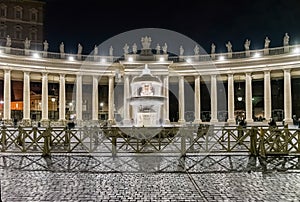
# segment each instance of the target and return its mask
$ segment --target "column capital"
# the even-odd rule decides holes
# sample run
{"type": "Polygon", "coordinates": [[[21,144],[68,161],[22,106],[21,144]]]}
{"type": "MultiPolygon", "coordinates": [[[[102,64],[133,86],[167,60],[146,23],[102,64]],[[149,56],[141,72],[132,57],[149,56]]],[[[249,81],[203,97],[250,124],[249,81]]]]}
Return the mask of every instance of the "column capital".
{"type": "Polygon", "coordinates": [[[228,73],[227,75],[228,77],[232,76],[233,78],[234,73],[228,73]]]}
{"type": "Polygon", "coordinates": [[[26,74],[30,75],[31,73],[31,71],[26,71],[26,70],[22,72],[25,74],[26,74]]]}
{"type": "Polygon", "coordinates": [[[11,71],[11,69],[9,69],[5,68],[4,71],[6,73],[12,72],[11,71]]]}
{"type": "Polygon", "coordinates": [[[61,77],[65,77],[67,75],[64,73],[60,73],[59,76],[61,77]]]}
{"type": "Polygon", "coordinates": [[[200,75],[195,75],[195,77],[194,75],[195,79],[200,78],[200,75]]]}
{"type": "Polygon", "coordinates": [[[271,72],[271,70],[264,70],[264,74],[270,74],[271,72]]]}
{"type": "Polygon", "coordinates": [[[285,68],[287,69],[283,69],[285,73],[286,72],[290,72],[292,70],[289,68],[285,68]]]}
{"type": "Polygon", "coordinates": [[[245,75],[247,76],[251,76],[253,74],[250,72],[246,72],[245,75]]]}
{"type": "Polygon", "coordinates": [[[41,76],[47,76],[49,73],[45,71],[45,72],[40,73],[43,75],[41,76]]]}

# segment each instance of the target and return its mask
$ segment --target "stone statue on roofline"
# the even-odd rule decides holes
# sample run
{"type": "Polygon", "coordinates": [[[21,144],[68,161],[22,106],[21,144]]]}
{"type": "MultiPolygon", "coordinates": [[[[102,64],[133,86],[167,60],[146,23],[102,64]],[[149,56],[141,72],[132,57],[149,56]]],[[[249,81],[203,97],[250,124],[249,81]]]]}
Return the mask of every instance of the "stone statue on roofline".
{"type": "Polygon", "coordinates": [[[195,45],[194,50],[194,55],[199,55],[199,50],[200,50],[198,45],[195,45]]]}
{"type": "Polygon", "coordinates": [[[113,56],[113,48],[114,47],[110,46],[109,51],[109,56],[113,56]]]}
{"type": "Polygon", "coordinates": [[[269,48],[270,40],[267,36],[265,39],[264,49],[265,47],[265,49],[269,48]]]}
{"type": "Polygon", "coordinates": [[[142,37],[141,40],[142,45],[142,49],[150,49],[151,42],[151,40],[152,42],[151,37],[145,36],[146,37],[142,37]]]}
{"type": "Polygon", "coordinates": [[[285,35],[283,39],[283,44],[284,46],[288,46],[289,44],[289,37],[288,33],[285,33],[285,35]]]}
{"type": "Polygon", "coordinates": [[[128,43],[126,43],[123,48],[124,52],[124,54],[128,54],[129,52],[129,46],[126,44],[128,43]]]}
{"type": "Polygon", "coordinates": [[[244,46],[244,47],[247,52],[250,48],[250,45],[251,41],[247,39],[246,40],[244,46]]]}
{"type": "Polygon", "coordinates": [[[43,49],[46,53],[48,51],[49,45],[46,39],[43,43],[43,49]]]}
{"type": "Polygon", "coordinates": [[[161,48],[159,44],[157,44],[156,49],[156,54],[160,54],[160,52],[161,48]]]}
{"type": "Polygon", "coordinates": [[[98,49],[97,45],[95,45],[94,50],[94,55],[98,55],[98,49]]]}
{"type": "Polygon", "coordinates": [[[216,47],[214,43],[212,43],[211,46],[211,54],[215,54],[215,51],[216,47]]]}
{"type": "Polygon", "coordinates": [[[83,48],[81,44],[79,42],[78,46],[78,50],[77,54],[80,55],[82,54],[82,50],[83,48]]]}
{"type": "Polygon", "coordinates": [[[9,35],[7,35],[6,40],[6,47],[11,47],[11,39],[9,35]]]}
{"type": "Polygon", "coordinates": [[[31,41],[26,37],[25,41],[24,42],[24,47],[25,49],[29,49],[30,47],[30,43],[31,41]]]}
{"type": "Polygon", "coordinates": [[[60,53],[64,53],[64,43],[62,41],[59,48],[60,49],[60,53]]]}
{"type": "Polygon", "coordinates": [[[227,52],[232,52],[232,45],[230,41],[228,41],[228,43],[226,45],[227,48],[227,52]]]}
{"type": "Polygon", "coordinates": [[[163,54],[167,54],[167,44],[165,43],[162,48],[163,52],[163,54]]]}
{"type": "Polygon", "coordinates": [[[133,54],[136,54],[137,52],[137,46],[135,42],[132,47],[133,54]]]}
{"type": "Polygon", "coordinates": [[[180,56],[183,56],[184,52],[184,49],[182,45],[181,45],[179,49],[179,52],[180,56]]]}

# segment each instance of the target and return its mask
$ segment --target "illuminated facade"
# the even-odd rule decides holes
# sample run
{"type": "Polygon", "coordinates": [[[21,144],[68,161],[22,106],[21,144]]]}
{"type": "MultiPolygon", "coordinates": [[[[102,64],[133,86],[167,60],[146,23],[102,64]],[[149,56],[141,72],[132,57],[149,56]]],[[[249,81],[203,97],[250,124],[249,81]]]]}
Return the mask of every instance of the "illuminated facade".
{"type": "MultiPolygon", "coordinates": [[[[64,124],[67,120],[74,119],[78,122],[87,121],[97,122],[101,120],[107,120],[112,123],[121,123],[135,118],[133,107],[128,105],[126,101],[132,93],[130,87],[132,80],[139,75],[146,64],[154,76],[162,82],[160,89],[164,98],[160,111],[159,120],[165,124],[172,122],[184,123],[189,122],[224,122],[235,123],[235,119],[239,116],[245,118],[247,122],[268,120],[272,117],[279,121],[292,122],[293,115],[300,116],[300,107],[298,103],[300,82],[299,77],[300,73],[298,45],[284,45],[283,47],[237,52],[230,52],[221,54],[213,53],[206,55],[189,55],[170,56],[164,53],[157,53],[151,49],[147,50],[148,57],[139,53],[126,53],[121,57],[93,55],[85,56],[66,54],[62,57],[61,53],[56,53],[10,48],[1,46],[0,63],[1,74],[0,91],[0,102],[1,118],[8,122],[15,118],[25,124],[29,124],[33,121],[49,122],[49,120],[64,124]],[[187,86],[193,90],[193,94],[187,95],[187,86]]],[[[153,94],[153,88],[148,84],[143,86],[143,90],[153,94]]]]}

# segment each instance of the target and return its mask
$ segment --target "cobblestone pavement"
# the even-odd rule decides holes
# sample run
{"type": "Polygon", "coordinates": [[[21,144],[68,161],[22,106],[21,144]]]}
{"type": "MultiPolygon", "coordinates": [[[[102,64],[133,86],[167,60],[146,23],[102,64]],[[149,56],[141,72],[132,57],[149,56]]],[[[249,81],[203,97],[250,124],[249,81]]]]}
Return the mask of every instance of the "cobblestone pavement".
{"type": "Polygon", "coordinates": [[[261,168],[257,160],[253,165],[256,169],[249,169],[249,158],[245,156],[226,157],[222,156],[198,157],[188,157],[185,162],[186,169],[181,170],[174,167],[168,169],[155,172],[142,172],[131,170],[126,171],[127,167],[120,167],[124,170],[106,170],[97,170],[87,164],[86,157],[72,156],[76,161],[64,156],[54,157],[56,165],[61,165],[61,169],[48,169],[44,159],[39,156],[17,156],[2,158],[0,160],[1,198],[3,202],[28,201],[145,201],[228,201],[283,201],[300,201],[300,176],[299,161],[298,157],[292,158],[266,160],[265,170],[261,168]],[[84,161],[85,169],[79,162],[84,161]]]}

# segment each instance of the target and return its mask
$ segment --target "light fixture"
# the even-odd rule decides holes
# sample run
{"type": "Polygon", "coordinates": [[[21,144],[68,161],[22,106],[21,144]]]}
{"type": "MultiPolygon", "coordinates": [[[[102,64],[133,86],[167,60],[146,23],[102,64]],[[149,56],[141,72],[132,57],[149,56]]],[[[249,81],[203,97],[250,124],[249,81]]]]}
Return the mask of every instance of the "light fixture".
{"type": "Polygon", "coordinates": [[[165,58],[161,57],[160,56],[159,61],[163,62],[165,60],[163,59],[165,58]]]}
{"type": "Polygon", "coordinates": [[[55,102],[56,99],[53,97],[51,99],[52,102],[55,102]]]}
{"type": "Polygon", "coordinates": [[[70,61],[74,61],[75,60],[73,56],[69,56],[68,59],[70,61]]]}
{"type": "Polygon", "coordinates": [[[257,52],[252,56],[255,58],[259,58],[261,56],[259,52],[258,54],[257,52]]]}
{"type": "Polygon", "coordinates": [[[185,61],[188,63],[191,63],[192,62],[191,58],[189,58],[185,61]]]}
{"type": "Polygon", "coordinates": [[[240,76],[239,79],[239,83],[238,81],[239,85],[237,95],[237,99],[238,101],[242,101],[243,97],[242,99],[241,91],[240,80],[240,76]]]}
{"type": "Polygon", "coordinates": [[[220,61],[224,61],[225,59],[225,57],[224,56],[220,56],[219,59],[220,61]]]}
{"type": "Polygon", "coordinates": [[[104,103],[102,101],[100,104],[100,107],[103,107],[104,105],[104,103]]]}
{"type": "Polygon", "coordinates": [[[133,62],[133,57],[129,57],[128,60],[129,62],[133,62]]]}
{"type": "Polygon", "coordinates": [[[295,48],[293,51],[293,53],[297,54],[300,53],[300,49],[299,48],[295,48]]]}
{"type": "Polygon", "coordinates": [[[37,53],[33,53],[32,57],[33,55],[33,58],[37,59],[40,58],[39,54],[37,53]]]}
{"type": "Polygon", "coordinates": [[[101,62],[104,63],[106,62],[106,58],[101,58],[101,62]]]}
{"type": "Polygon", "coordinates": [[[2,100],[0,100],[0,104],[4,104],[4,101],[2,100]]]}

